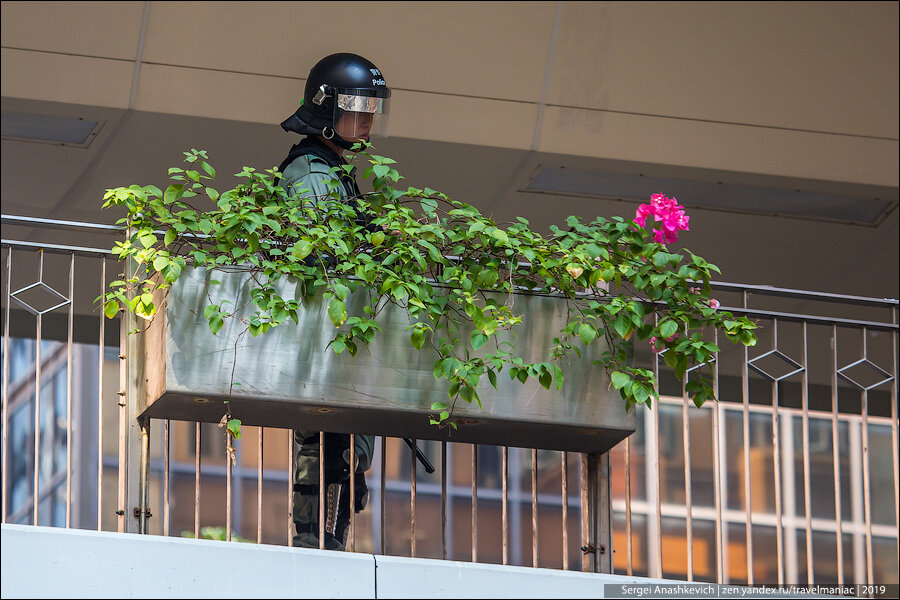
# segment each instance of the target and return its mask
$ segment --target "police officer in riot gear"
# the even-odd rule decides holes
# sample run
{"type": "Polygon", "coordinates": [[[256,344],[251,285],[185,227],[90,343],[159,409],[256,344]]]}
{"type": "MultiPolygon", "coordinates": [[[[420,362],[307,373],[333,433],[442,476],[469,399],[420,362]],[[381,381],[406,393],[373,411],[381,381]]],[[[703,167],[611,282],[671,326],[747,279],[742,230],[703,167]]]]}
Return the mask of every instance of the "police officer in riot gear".
{"type": "MultiPolygon", "coordinates": [[[[346,164],[342,154],[361,140],[368,141],[373,129],[384,122],[391,93],[379,69],[364,57],[348,53],[337,53],[324,58],[311,68],[300,107],[281,124],[282,128],[305,136],[290,152],[278,169],[283,174],[280,183],[291,195],[301,192],[311,202],[327,197],[330,190],[326,182],[336,177],[328,171],[346,164]]],[[[367,503],[368,493],[363,474],[371,465],[375,436],[358,434],[355,438],[356,473],[350,474],[349,434],[325,433],[324,438],[324,471],[326,490],[326,516],[325,549],[344,549],[350,516],[349,478],[353,476],[356,495],[356,512],[360,511],[367,503]]],[[[294,546],[319,548],[319,432],[295,430],[294,439],[300,448],[293,477],[293,518],[296,532],[294,546]]],[[[353,175],[338,169],[341,180],[341,198],[352,203],[361,194],[353,175]]]]}

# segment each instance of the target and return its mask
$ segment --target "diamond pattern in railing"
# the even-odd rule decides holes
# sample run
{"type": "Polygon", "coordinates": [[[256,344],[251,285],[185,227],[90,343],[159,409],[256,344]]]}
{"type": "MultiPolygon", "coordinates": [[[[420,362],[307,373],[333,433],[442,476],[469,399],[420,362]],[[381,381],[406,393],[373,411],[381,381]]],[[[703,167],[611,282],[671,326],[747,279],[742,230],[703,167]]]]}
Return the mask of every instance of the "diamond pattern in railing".
{"type": "Polygon", "coordinates": [[[776,348],[760,355],[748,361],[748,366],[758,373],[773,381],[780,381],[805,370],[802,365],[780,351],[776,348]],[[775,373],[775,371],[783,371],[781,374],[775,373]],[[784,365],[787,365],[787,370],[784,371],[784,365]]]}
{"type": "Polygon", "coordinates": [[[878,387],[893,380],[893,376],[864,357],[839,369],[837,372],[839,376],[859,389],[867,391],[878,387]]]}
{"type": "Polygon", "coordinates": [[[60,293],[42,281],[38,281],[20,289],[9,295],[35,315],[42,315],[50,312],[68,304],[69,300],[66,296],[60,293]]]}

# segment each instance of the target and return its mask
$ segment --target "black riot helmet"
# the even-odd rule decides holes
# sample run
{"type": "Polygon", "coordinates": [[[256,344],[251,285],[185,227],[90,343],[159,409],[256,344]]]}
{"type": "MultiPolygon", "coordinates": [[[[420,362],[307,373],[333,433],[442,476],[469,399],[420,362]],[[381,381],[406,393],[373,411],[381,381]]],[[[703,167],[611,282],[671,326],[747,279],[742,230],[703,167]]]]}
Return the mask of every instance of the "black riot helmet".
{"type": "Polygon", "coordinates": [[[281,123],[283,129],[306,135],[320,135],[331,140],[342,148],[348,149],[360,139],[368,140],[376,119],[385,120],[391,93],[379,69],[367,59],[353,53],[337,53],[323,58],[310,69],[301,106],[287,119],[281,123]]]}

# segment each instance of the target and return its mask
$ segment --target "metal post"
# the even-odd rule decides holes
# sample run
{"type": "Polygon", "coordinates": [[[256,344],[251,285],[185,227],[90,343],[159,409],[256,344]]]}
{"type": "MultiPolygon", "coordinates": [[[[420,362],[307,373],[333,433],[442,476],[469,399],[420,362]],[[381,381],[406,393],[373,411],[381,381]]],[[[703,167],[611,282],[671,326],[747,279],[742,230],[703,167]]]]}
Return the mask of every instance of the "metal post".
{"type": "MultiPolygon", "coordinates": [[[[142,428],[138,421],[141,400],[146,397],[146,368],[144,340],[142,335],[130,333],[142,329],[145,324],[139,323],[136,315],[130,311],[125,311],[122,317],[120,338],[124,357],[124,379],[119,383],[124,387],[120,393],[119,430],[119,531],[129,533],[143,533],[143,525],[142,497],[145,490],[141,487],[142,428]]],[[[126,272],[136,273],[143,268],[130,258],[125,265],[126,272]]],[[[128,230],[126,237],[131,238],[132,231],[128,230]]]]}
{"type": "Polygon", "coordinates": [[[170,419],[164,420],[164,470],[163,481],[164,485],[163,494],[163,502],[164,506],[163,517],[163,526],[162,535],[166,536],[170,536],[170,419]]]}
{"type": "Polygon", "coordinates": [[[74,444],[72,421],[72,355],[74,320],[74,288],[75,254],[71,252],[68,285],[68,320],[67,335],[66,404],[67,408],[66,421],[66,528],[71,528],[72,482],[72,448],[74,444]]]}
{"type": "Polygon", "coordinates": [[[258,471],[257,494],[257,543],[262,544],[262,505],[263,483],[263,478],[264,472],[263,468],[264,446],[264,427],[258,427],[258,448],[257,467],[258,471]]]}
{"type": "Polygon", "coordinates": [[[149,533],[147,520],[149,516],[149,470],[150,418],[144,417],[139,419],[140,435],[140,464],[138,477],[139,481],[138,515],[138,533],[145,534],[149,533]]]}
{"type": "Polygon", "coordinates": [[[2,394],[2,477],[0,477],[0,496],[2,496],[2,509],[0,509],[0,522],[6,523],[8,496],[7,488],[8,460],[8,417],[9,369],[10,351],[9,325],[11,278],[11,259],[13,250],[10,246],[7,251],[7,281],[5,303],[4,340],[2,394]]]}
{"type": "Polygon", "coordinates": [[[447,555],[447,442],[442,440],[441,445],[441,558],[446,561],[447,555]]]}
{"type": "Polygon", "coordinates": [[[502,526],[502,564],[505,565],[509,564],[509,557],[508,504],[508,473],[509,469],[508,462],[508,447],[503,445],[502,452],[502,487],[502,514],[501,518],[502,526]]]}
{"type": "Polygon", "coordinates": [[[833,465],[834,498],[835,502],[836,545],[837,555],[836,563],[837,567],[837,578],[839,587],[844,584],[842,534],[841,480],[840,469],[838,404],[838,388],[837,373],[838,369],[837,338],[837,326],[832,326],[831,344],[832,348],[832,378],[831,383],[832,405],[832,443],[833,465]]]}
{"type": "MultiPolygon", "coordinates": [[[[102,494],[103,464],[103,380],[105,345],[105,315],[101,310],[99,328],[98,368],[97,423],[97,530],[102,531],[102,494]]],[[[101,296],[106,292],[106,258],[101,256],[101,296]]]]}
{"type": "Polygon", "coordinates": [[[478,497],[477,493],[478,483],[478,445],[473,443],[472,448],[472,543],[471,551],[473,563],[477,562],[478,550],[478,526],[477,503],[478,497]]]}
{"type": "Polygon", "coordinates": [[[416,445],[416,441],[414,438],[410,447],[410,460],[411,472],[410,477],[411,483],[410,506],[410,556],[414,558],[416,555],[416,501],[417,489],[416,466],[417,468],[415,451],[416,445]]]}
{"type": "Polygon", "coordinates": [[[682,412],[683,458],[686,523],[686,547],[687,569],[687,581],[693,582],[693,541],[692,506],[692,489],[690,455],[690,424],[688,410],[688,399],[686,389],[686,377],[682,384],[682,412]]]}
{"type": "Polygon", "coordinates": [[[200,495],[201,465],[201,423],[196,421],[195,426],[195,479],[194,502],[194,531],[195,539],[199,539],[200,535],[200,521],[199,517],[200,495]]]}
{"type": "Polygon", "coordinates": [[[356,524],[355,519],[355,504],[356,500],[355,479],[355,475],[357,467],[356,462],[356,445],[355,434],[350,434],[350,468],[349,485],[350,491],[349,520],[349,535],[348,548],[351,552],[355,551],[355,528],[356,524]]]}
{"type": "Polygon", "coordinates": [[[581,454],[582,486],[582,571],[587,572],[612,573],[612,544],[611,511],[609,480],[609,453],[604,453],[581,454]]]}
{"type": "Polygon", "coordinates": [[[568,548],[568,491],[567,468],[568,463],[567,456],[567,451],[561,452],[561,468],[562,472],[561,477],[562,521],[562,546],[563,570],[568,570],[569,563],[568,548]]]}

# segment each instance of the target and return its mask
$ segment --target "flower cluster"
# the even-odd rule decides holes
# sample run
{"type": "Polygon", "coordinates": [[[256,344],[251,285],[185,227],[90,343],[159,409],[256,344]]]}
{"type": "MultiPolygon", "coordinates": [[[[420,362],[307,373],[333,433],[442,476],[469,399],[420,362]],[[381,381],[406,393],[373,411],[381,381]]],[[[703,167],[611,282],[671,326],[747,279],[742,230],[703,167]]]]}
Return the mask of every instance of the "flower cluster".
{"type": "Polygon", "coordinates": [[[653,229],[654,240],[659,243],[672,243],[677,241],[677,231],[689,231],[689,218],[685,213],[684,209],[674,197],[670,198],[661,193],[652,194],[650,204],[643,204],[637,209],[634,222],[641,227],[646,227],[646,219],[651,216],[662,225],[661,229],[653,229]]]}
{"type": "MultiPolygon", "coordinates": [[[[656,335],[650,338],[649,343],[653,352],[656,354],[662,353],[665,349],[664,347],[658,347],[656,343],[657,339],[656,335]]],[[[666,338],[664,338],[666,342],[672,342],[679,337],[678,332],[666,338]]]]}
{"type": "MultiPolygon", "coordinates": [[[[709,298],[706,302],[709,307],[716,310],[720,307],[720,302],[713,298],[709,298]]],[[[692,287],[688,289],[692,293],[696,294],[700,294],[701,292],[699,288],[692,287]]]]}

